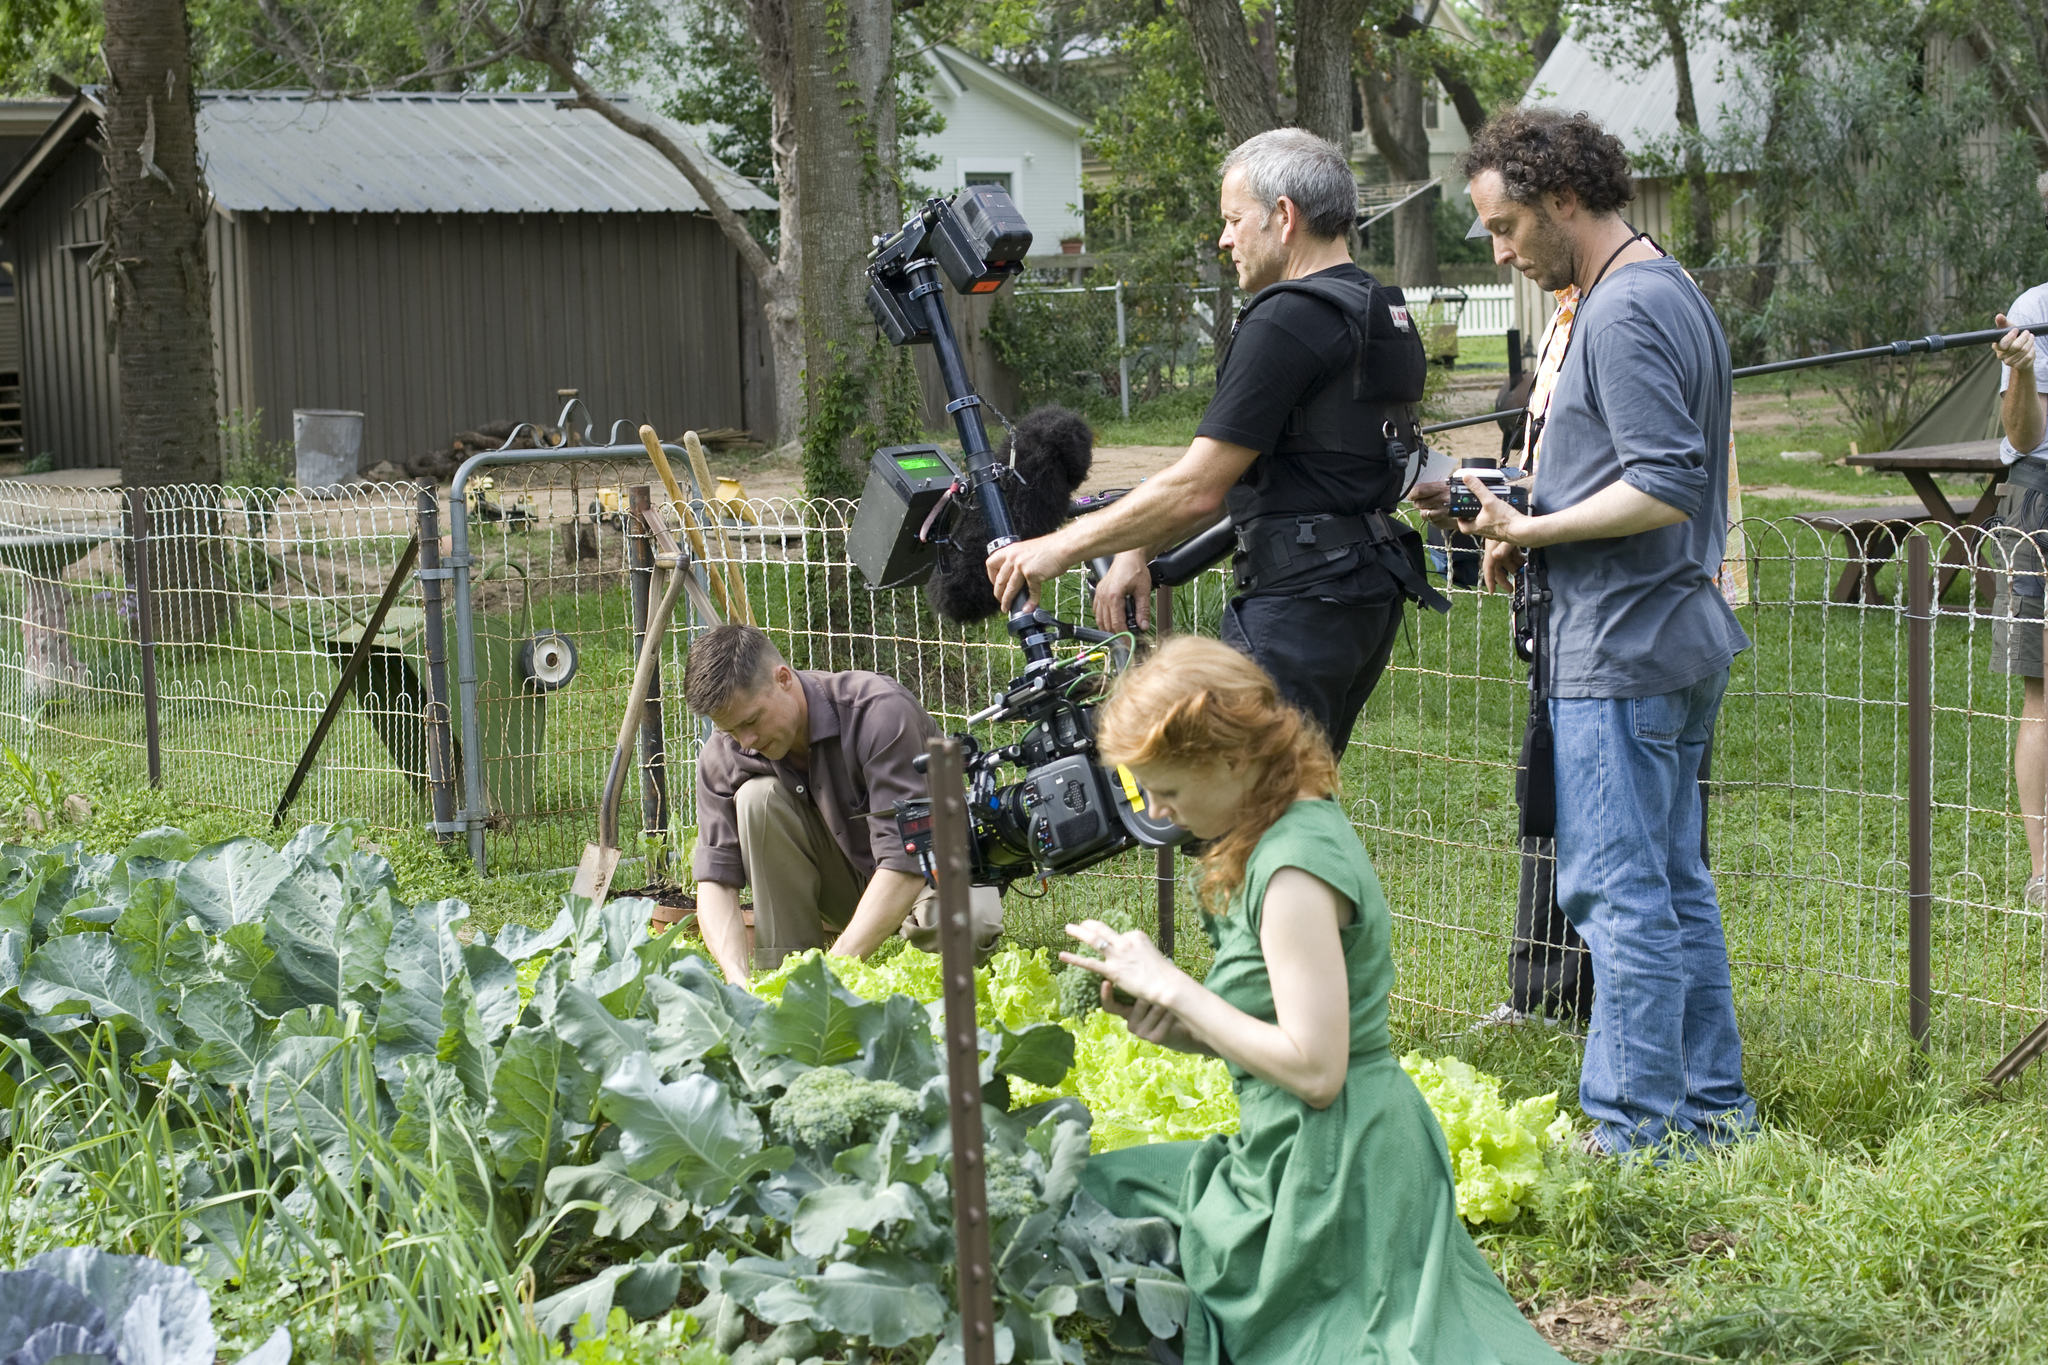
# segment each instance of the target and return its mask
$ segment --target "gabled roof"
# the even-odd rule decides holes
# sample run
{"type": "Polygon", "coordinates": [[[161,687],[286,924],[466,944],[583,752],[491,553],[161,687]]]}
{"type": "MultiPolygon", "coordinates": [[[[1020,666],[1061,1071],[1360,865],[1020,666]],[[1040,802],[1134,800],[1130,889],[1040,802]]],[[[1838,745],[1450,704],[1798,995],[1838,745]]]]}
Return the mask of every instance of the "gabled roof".
{"type": "Polygon", "coordinates": [[[1078,136],[1087,126],[1087,120],[965,52],[947,44],[936,44],[926,50],[925,60],[942,84],[957,95],[969,87],[979,89],[1039,120],[1078,136]]]}
{"type": "MultiPolygon", "coordinates": [[[[1677,84],[1674,67],[1668,55],[1642,71],[1623,65],[1610,68],[1573,35],[1561,39],[1534,78],[1522,103],[1589,113],[1607,131],[1619,136],[1630,153],[1639,154],[1655,141],[1669,142],[1680,132],[1676,116],[1677,84]]],[[[1694,41],[1687,51],[1703,136],[1712,141],[1729,123],[1728,107],[1741,93],[1741,63],[1724,41],[1703,38],[1694,41]]]]}
{"type": "MultiPolygon", "coordinates": [[[[597,212],[702,212],[707,206],[686,179],[651,147],[585,109],[561,109],[559,93],[410,93],[328,97],[299,92],[211,91],[200,93],[198,140],[208,190],[221,210],[370,213],[597,212]]],[[[10,216],[72,142],[96,128],[103,109],[92,90],[80,94],[0,189],[0,221],[10,216]]],[[[623,98],[624,110],[660,127],[700,156],[707,172],[735,209],[774,208],[773,198],[711,157],[687,129],[623,98]]]]}

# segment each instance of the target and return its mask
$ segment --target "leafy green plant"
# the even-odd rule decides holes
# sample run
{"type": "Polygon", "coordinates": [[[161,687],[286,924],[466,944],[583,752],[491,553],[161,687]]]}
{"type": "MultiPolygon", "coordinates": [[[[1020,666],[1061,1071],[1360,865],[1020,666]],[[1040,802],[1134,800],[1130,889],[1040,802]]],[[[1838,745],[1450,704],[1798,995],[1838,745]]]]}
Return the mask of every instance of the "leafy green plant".
{"type": "MultiPolygon", "coordinates": [[[[1006,1028],[1055,1017],[1074,1038],[1073,1065],[1059,1081],[1035,1086],[1027,1079],[1012,1089],[1024,1103],[1062,1098],[1078,1101],[1091,1116],[1090,1141],[1095,1153],[1153,1142],[1186,1140],[1236,1132],[1239,1116],[1236,1092],[1224,1062],[1164,1049],[1132,1036],[1119,1016],[1095,1008],[1097,976],[1072,969],[1053,974],[1048,951],[1006,947],[976,972],[977,1014],[984,1026],[1006,1028]]],[[[1456,1175],[1460,1214],[1471,1224],[1511,1222],[1520,1214],[1545,1170],[1545,1156],[1570,1137],[1571,1121],[1558,1110],[1555,1092],[1509,1104],[1502,1097],[1502,1081],[1454,1057],[1431,1059],[1410,1053],[1401,1064],[1423,1093],[1445,1134],[1456,1175]]],[[[915,952],[903,952],[878,963],[810,953],[756,979],[755,990],[773,999],[801,971],[821,962],[854,994],[873,999],[903,994],[929,1004],[940,996],[938,958],[915,952]]]]}
{"type": "Polygon", "coordinates": [[[63,802],[61,779],[56,770],[40,767],[4,741],[0,741],[0,763],[4,763],[4,781],[17,801],[52,817],[63,802]]]}
{"type": "MultiPolygon", "coordinates": [[[[578,1324],[663,1316],[694,1281],[709,1293],[698,1319],[798,1326],[829,1348],[938,1350],[955,1322],[946,1087],[924,1006],[904,996],[863,1001],[812,959],[785,974],[772,1000],[720,982],[706,958],[647,932],[651,901],[566,902],[550,926],[473,933],[460,900],[404,905],[389,863],[355,848],[351,832],[315,824],[278,849],[247,837],[198,848],[177,829],[150,830],[118,855],[90,855],[77,846],[0,850],[0,1099],[10,1103],[0,1198],[21,1215],[0,1246],[18,1255],[54,1241],[126,1244],[270,1291],[301,1337],[334,1356],[539,1359],[578,1324]]],[[[1113,1219],[1078,1190],[1089,1116],[1069,1099],[1009,1111],[1009,1087],[1058,1085],[1072,1062],[1073,1038],[1053,1024],[996,1021],[981,1035],[1000,1315],[1017,1360],[1067,1361],[1066,1318],[1097,1317],[1129,1343],[1174,1332],[1187,1306],[1167,1225],[1113,1219]]]]}

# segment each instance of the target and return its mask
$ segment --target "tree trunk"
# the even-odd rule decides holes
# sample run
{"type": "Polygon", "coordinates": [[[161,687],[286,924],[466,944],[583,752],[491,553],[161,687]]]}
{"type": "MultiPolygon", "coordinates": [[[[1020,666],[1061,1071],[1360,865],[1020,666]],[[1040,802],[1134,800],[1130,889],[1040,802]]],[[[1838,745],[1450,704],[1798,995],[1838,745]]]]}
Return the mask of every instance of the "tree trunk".
{"type": "Polygon", "coordinates": [[[796,79],[793,63],[789,0],[748,0],[748,21],[760,58],[762,74],[771,96],[771,147],[779,208],[778,273],[791,287],[774,293],[763,292],[763,309],[774,359],[777,414],[776,446],[785,448],[800,440],[805,412],[801,312],[795,283],[802,276],[802,197],[795,138],[796,79]]]}
{"type": "MultiPolygon", "coordinates": [[[[208,211],[196,146],[196,113],[184,0],[106,0],[104,156],[108,183],[106,238],[95,267],[110,278],[118,394],[117,449],[125,483],[132,486],[217,485],[221,476],[206,231],[208,211]]],[[[183,510],[161,525],[151,566],[160,597],[159,636],[166,640],[200,640],[214,636],[227,618],[212,494],[179,498],[183,510]]]]}
{"type": "Polygon", "coordinates": [[[271,42],[258,44],[295,65],[316,92],[331,93],[338,88],[332,71],[307,42],[290,15],[284,12],[277,0],[258,0],[258,7],[271,31],[271,42]]]}
{"type": "Polygon", "coordinates": [[[1203,72],[1205,89],[1223,121],[1227,138],[1234,146],[1259,133],[1280,126],[1277,92],[1265,79],[1263,67],[1251,44],[1240,0],[1182,0],[1203,72]]]}
{"type": "MultiPolygon", "coordinates": [[[[1365,75],[1365,105],[1368,125],[1376,148],[1395,179],[1414,183],[1430,179],[1428,136],[1423,123],[1423,83],[1415,63],[1406,53],[1397,50],[1391,74],[1369,69],[1365,75]]],[[[1434,225],[1436,194],[1423,194],[1411,200],[1393,213],[1395,242],[1395,272],[1402,286],[1431,285],[1441,282],[1434,225]]]]}
{"type": "Polygon", "coordinates": [[[1354,88],[1352,80],[1353,35],[1363,16],[1367,0],[1298,0],[1295,9],[1296,38],[1294,71],[1297,93],[1296,124],[1335,144],[1349,161],[1354,88]]]}
{"type": "Polygon", "coordinates": [[[1277,97],[1280,86],[1278,27],[1278,3],[1268,3],[1250,25],[1250,35],[1254,45],[1253,52],[1266,89],[1273,93],[1277,109],[1277,97]]]}
{"type": "Polygon", "coordinates": [[[442,23],[442,0],[415,0],[414,25],[421,47],[423,65],[430,73],[431,88],[438,92],[459,92],[463,87],[462,74],[452,69],[455,63],[453,46],[442,23]]]}
{"type": "Polygon", "coordinates": [[[1673,65],[1677,89],[1676,115],[1684,142],[1683,169],[1690,202],[1690,263],[1702,267],[1713,258],[1715,242],[1714,213],[1690,66],[1690,56],[1684,26],[1684,11],[1680,0],[1653,0],[1652,10],[1664,34],[1673,65]]]}
{"type": "Polygon", "coordinates": [[[902,209],[897,171],[893,7],[889,0],[843,0],[830,6],[798,2],[791,7],[792,135],[804,206],[796,228],[804,267],[800,279],[806,413],[803,454],[806,493],[813,497],[857,497],[872,449],[913,419],[918,397],[910,364],[881,337],[866,306],[866,262],[874,235],[898,226],[902,209]]]}
{"type": "Polygon", "coordinates": [[[1438,81],[1452,101],[1461,123],[1469,137],[1476,137],[1489,117],[1474,88],[1461,72],[1440,60],[1433,67],[1438,81]]]}

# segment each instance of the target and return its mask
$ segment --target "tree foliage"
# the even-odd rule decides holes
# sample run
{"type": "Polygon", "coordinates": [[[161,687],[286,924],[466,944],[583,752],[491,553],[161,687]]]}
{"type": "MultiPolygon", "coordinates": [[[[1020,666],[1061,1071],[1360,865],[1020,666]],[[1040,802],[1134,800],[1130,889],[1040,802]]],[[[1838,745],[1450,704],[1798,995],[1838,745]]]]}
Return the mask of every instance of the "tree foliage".
{"type": "MultiPolygon", "coordinates": [[[[2034,148],[2024,133],[1996,137],[1998,96],[1980,77],[1930,76],[1916,44],[1837,44],[1828,62],[1779,71],[1771,90],[1750,89],[1717,155],[1728,164],[1756,167],[1753,200],[1757,220],[1782,224],[1788,249],[1769,298],[1756,307],[1724,292],[1720,310],[1738,344],[1748,339],[1778,354],[1808,354],[1934,332],[1981,327],[2036,275],[2048,248],[2034,188],[2034,148]]],[[[1822,372],[1849,408],[1866,448],[1883,449],[1901,435],[1968,357],[1896,358],[1822,372]]]]}

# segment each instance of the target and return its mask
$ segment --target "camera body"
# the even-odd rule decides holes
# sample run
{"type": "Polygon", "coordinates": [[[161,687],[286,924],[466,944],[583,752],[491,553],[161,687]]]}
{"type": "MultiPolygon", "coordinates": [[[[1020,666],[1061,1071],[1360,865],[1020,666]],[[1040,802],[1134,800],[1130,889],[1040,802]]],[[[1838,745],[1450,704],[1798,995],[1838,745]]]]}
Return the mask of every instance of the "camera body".
{"type": "MultiPolygon", "coordinates": [[[[967,783],[972,883],[1004,887],[1017,880],[1075,873],[1137,845],[1160,847],[1185,842],[1185,832],[1148,814],[1144,795],[1127,770],[1105,768],[1096,757],[1092,706],[1066,695],[1099,683],[1101,659],[1083,657],[1016,681],[989,708],[969,722],[1026,721],[1024,733],[1012,744],[986,749],[971,735],[961,735],[967,783]],[[1018,780],[1001,781],[1005,768],[1022,768],[1018,780]]],[[[894,813],[906,850],[915,853],[929,878],[933,870],[929,801],[902,802],[894,813]]]]}
{"type": "Polygon", "coordinates": [[[1481,498],[1467,486],[1463,475],[1474,474],[1491,494],[1519,512],[1527,513],[1529,505],[1527,488],[1511,481],[1523,478],[1521,470],[1468,466],[1451,473],[1448,480],[1450,496],[1448,511],[1456,519],[1466,521],[1478,517],[1482,507],[1481,498]]]}
{"type": "Polygon", "coordinates": [[[933,335],[916,293],[921,286],[910,267],[919,261],[934,260],[957,291],[964,294],[991,294],[1022,270],[1033,236],[1008,193],[996,185],[982,184],[965,187],[951,201],[934,197],[895,232],[878,238],[870,258],[867,303],[876,322],[892,345],[931,344],[933,335]]]}
{"type": "MultiPolygon", "coordinates": [[[[972,882],[1003,887],[1020,880],[1077,872],[1135,846],[1172,847],[1189,838],[1178,826],[1149,817],[1143,795],[1127,771],[1102,767],[1096,752],[1092,701],[1125,657],[1113,635],[1067,623],[1019,601],[1008,606],[1008,628],[1026,656],[1026,669],[966,724],[1021,726],[1015,742],[986,747],[970,733],[960,735],[967,781],[972,882]],[[1052,649],[1061,640],[1086,646],[1062,659],[1052,649]],[[1016,780],[1002,780],[1011,768],[1022,770],[1016,780]]],[[[961,294],[990,293],[1021,271],[1032,235],[1005,191],[979,184],[927,202],[895,232],[877,239],[868,267],[870,311],[892,344],[933,344],[962,446],[964,470],[953,468],[935,447],[901,447],[878,452],[848,541],[854,560],[875,587],[894,586],[928,564],[932,545],[947,536],[971,497],[989,528],[992,547],[1018,538],[980,415],[982,401],[968,383],[943,299],[942,274],[961,294]]],[[[900,802],[894,811],[899,837],[931,878],[934,867],[929,799],[900,802]]]]}

